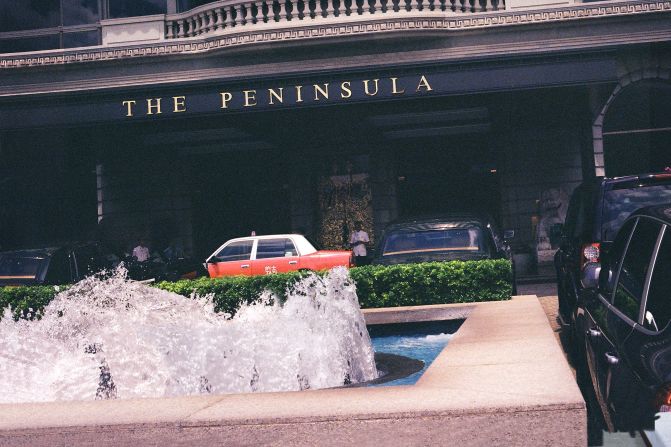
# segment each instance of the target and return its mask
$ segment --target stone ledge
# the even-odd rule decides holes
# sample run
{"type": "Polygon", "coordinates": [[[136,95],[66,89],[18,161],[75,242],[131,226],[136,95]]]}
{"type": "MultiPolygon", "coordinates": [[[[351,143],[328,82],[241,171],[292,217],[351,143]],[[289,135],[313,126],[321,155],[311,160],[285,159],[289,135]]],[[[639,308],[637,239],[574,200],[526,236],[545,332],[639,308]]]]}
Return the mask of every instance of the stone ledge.
{"type": "MultiPolygon", "coordinates": [[[[581,396],[536,296],[526,296],[503,302],[477,303],[457,334],[416,385],[379,388],[332,389],[296,392],[83,402],[60,402],[37,404],[0,405],[0,444],[4,446],[95,444],[99,446],[148,445],[187,445],[213,443],[233,445],[450,445],[586,445],[586,410],[581,396]]],[[[374,314],[391,316],[399,309],[366,311],[368,319],[374,314]]],[[[409,309],[410,314],[425,315],[430,309],[421,305],[419,309],[409,309]]],[[[439,317],[442,309],[459,309],[454,305],[432,307],[439,317]]],[[[401,311],[396,322],[409,320],[401,311]]]]}

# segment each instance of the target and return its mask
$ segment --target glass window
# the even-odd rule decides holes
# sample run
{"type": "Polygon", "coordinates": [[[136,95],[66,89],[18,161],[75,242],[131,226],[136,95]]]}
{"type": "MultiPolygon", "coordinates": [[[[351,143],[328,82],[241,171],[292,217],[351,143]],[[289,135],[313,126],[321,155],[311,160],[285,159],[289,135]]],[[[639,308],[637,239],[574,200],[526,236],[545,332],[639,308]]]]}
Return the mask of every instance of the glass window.
{"type": "Polygon", "coordinates": [[[100,17],[98,9],[98,0],[62,0],[63,25],[65,26],[87,24],[99,22],[100,17]]]}
{"type": "Polygon", "coordinates": [[[51,258],[48,263],[47,272],[44,280],[46,284],[67,284],[72,282],[72,279],[70,269],[70,262],[64,251],[57,251],[51,258]]]}
{"type": "Polygon", "coordinates": [[[647,206],[667,203],[671,202],[671,183],[652,186],[647,186],[631,188],[615,189],[606,192],[604,196],[603,221],[602,230],[603,240],[608,241],[612,240],[625,219],[633,212],[638,209],[647,206]]]}
{"type": "Polygon", "coordinates": [[[0,53],[6,53],[23,52],[47,50],[60,48],[60,38],[59,34],[54,34],[52,35],[26,38],[8,39],[0,40],[0,53]]]}
{"type": "Polygon", "coordinates": [[[178,4],[179,6],[179,11],[186,11],[211,2],[216,1],[217,0],[179,0],[178,4]]]}
{"type": "Polygon", "coordinates": [[[0,279],[17,278],[34,279],[37,275],[45,262],[45,258],[9,254],[0,256],[0,279]]]}
{"type": "Polygon", "coordinates": [[[167,12],[167,4],[166,0],[109,0],[109,10],[110,18],[118,18],[140,16],[156,14],[162,14],[167,12]]]}
{"type": "Polygon", "coordinates": [[[61,25],[60,4],[60,0],[2,0],[0,3],[0,31],[14,31],[32,29],[57,27],[61,25]]]}
{"type": "Polygon", "coordinates": [[[64,33],[63,36],[63,48],[74,48],[88,46],[94,46],[100,44],[100,36],[98,31],[90,31],[86,32],[64,33]]]}
{"type": "Polygon", "coordinates": [[[293,243],[290,239],[260,239],[258,243],[257,250],[256,259],[261,259],[292,256],[297,256],[297,252],[293,243]]]}
{"type": "Polygon", "coordinates": [[[244,260],[249,260],[251,254],[253,243],[252,239],[247,241],[242,241],[234,242],[228,245],[221,250],[215,257],[217,262],[222,262],[244,260]]]}
{"type": "Polygon", "coordinates": [[[641,218],[636,226],[622,263],[614,296],[614,306],[634,321],[638,321],[639,308],[646,276],[648,272],[652,254],[662,225],[649,219],[641,218]]]}
{"type": "Polygon", "coordinates": [[[383,256],[410,253],[437,251],[484,251],[484,239],[481,228],[477,227],[470,228],[457,228],[442,230],[408,231],[393,233],[386,238],[383,249],[383,256]]]}
{"type": "Polygon", "coordinates": [[[649,329],[655,331],[664,329],[668,324],[671,319],[671,228],[667,227],[660,247],[653,271],[647,300],[646,311],[644,318],[644,326],[649,329]]]}

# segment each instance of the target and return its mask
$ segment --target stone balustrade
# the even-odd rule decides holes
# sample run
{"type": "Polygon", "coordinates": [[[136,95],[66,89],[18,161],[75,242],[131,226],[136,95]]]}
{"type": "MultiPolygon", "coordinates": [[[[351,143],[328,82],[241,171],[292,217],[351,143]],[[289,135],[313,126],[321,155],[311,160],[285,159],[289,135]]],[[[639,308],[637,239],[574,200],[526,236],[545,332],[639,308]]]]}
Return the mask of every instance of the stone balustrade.
{"type": "Polygon", "coordinates": [[[222,0],[183,13],[166,16],[165,39],[186,38],[200,36],[226,29],[276,23],[293,22],[297,25],[306,22],[313,22],[321,19],[336,18],[351,20],[358,17],[371,19],[397,17],[410,14],[442,15],[447,14],[469,14],[496,11],[505,9],[505,0],[222,0]]]}

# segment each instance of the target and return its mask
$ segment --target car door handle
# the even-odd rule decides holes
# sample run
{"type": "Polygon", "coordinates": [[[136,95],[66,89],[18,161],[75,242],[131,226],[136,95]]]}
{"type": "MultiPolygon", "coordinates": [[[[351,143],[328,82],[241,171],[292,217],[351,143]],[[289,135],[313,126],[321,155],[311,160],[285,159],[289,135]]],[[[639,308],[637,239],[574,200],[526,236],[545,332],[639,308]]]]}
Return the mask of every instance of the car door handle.
{"type": "Polygon", "coordinates": [[[607,363],[611,365],[617,365],[619,362],[619,358],[611,353],[605,353],[605,358],[607,363]]]}
{"type": "Polygon", "coordinates": [[[297,261],[293,260],[295,261],[289,261],[288,264],[291,265],[295,265],[299,262],[297,261]]]}
{"type": "Polygon", "coordinates": [[[248,268],[251,266],[248,264],[243,264],[239,267],[244,268],[248,268]]]}
{"type": "Polygon", "coordinates": [[[590,337],[594,337],[594,338],[598,337],[602,335],[601,331],[600,331],[596,329],[589,329],[585,331],[585,334],[590,337]]]}

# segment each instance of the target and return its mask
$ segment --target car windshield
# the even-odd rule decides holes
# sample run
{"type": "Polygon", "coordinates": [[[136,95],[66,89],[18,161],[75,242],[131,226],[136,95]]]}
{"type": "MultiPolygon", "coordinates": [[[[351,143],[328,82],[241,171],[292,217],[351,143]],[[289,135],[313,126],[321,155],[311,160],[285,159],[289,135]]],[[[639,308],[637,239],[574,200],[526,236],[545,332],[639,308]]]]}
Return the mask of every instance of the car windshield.
{"type": "Polygon", "coordinates": [[[606,241],[612,240],[619,229],[629,215],[638,209],[643,207],[671,202],[671,183],[660,185],[622,189],[616,189],[605,192],[604,200],[602,234],[602,239],[606,241]]]}
{"type": "Polygon", "coordinates": [[[41,257],[20,255],[18,254],[0,254],[0,279],[35,279],[45,259],[41,257]]]}
{"type": "Polygon", "coordinates": [[[389,234],[385,239],[382,256],[386,256],[402,254],[437,251],[483,251],[484,247],[482,229],[478,227],[472,227],[468,228],[457,228],[413,231],[400,231],[389,234]]]}

